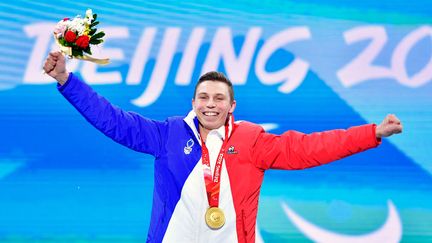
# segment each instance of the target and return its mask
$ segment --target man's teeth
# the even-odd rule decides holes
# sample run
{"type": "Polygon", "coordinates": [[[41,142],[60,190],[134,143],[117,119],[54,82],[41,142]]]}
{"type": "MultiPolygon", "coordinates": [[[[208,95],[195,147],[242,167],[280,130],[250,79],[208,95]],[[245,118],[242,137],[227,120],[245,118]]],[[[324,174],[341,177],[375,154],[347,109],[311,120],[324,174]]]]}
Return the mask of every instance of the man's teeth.
{"type": "Polygon", "coordinates": [[[215,112],[204,112],[204,115],[209,116],[216,116],[219,114],[215,112]]]}

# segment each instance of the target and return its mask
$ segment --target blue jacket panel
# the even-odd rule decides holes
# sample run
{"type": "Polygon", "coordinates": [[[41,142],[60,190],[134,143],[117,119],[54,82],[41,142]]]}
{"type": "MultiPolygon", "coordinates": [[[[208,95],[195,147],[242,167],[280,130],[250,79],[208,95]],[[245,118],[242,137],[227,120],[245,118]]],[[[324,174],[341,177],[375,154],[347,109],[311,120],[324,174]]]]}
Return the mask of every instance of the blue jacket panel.
{"type": "Polygon", "coordinates": [[[66,83],[58,88],[64,97],[96,128],[115,141],[136,151],[150,154],[155,157],[154,172],[154,190],[151,220],[147,242],[161,242],[175,207],[180,197],[182,188],[187,178],[201,157],[201,148],[192,130],[182,117],[171,117],[164,121],[157,121],[146,118],[134,112],[126,112],[113,105],[106,99],[98,94],[88,85],[71,73],[66,83]],[[185,153],[185,146],[193,144],[189,153],[185,153]]]}

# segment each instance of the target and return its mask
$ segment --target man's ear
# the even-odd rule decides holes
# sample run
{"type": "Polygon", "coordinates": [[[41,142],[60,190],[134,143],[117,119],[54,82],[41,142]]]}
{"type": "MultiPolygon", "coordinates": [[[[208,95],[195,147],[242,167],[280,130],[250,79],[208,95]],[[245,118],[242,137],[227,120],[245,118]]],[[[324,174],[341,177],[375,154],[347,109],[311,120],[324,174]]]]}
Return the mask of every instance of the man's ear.
{"type": "Polygon", "coordinates": [[[192,98],[192,103],[191,101],[192,107],[192,108],[195,112],[195,100],[196,99],[192,98]]]}
{"type": "Polygon", "coordinates": [[[230,107],[229,113],[233,113],[236,107],[236,100],[234,100],[231,104],[231,109],[230,107]]]}

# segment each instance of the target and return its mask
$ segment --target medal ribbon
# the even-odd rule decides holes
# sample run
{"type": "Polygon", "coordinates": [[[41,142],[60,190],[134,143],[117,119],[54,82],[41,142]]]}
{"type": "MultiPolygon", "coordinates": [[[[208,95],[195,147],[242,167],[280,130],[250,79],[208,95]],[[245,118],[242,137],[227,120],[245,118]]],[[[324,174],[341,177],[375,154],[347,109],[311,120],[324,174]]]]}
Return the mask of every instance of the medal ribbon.
{"type": "Polygon", "coordinates": [[[216,160],[213,178],[212,177],[211,172],[209,152],[204,142],[201,137],[202,147],[202,161],[203,167],[204,177],[206,188],[207,196],[210,207],[218,207],[219,202],[220,184],[220,179],[223,159],[228,138],[228,124],[225,127],[225,138],[218,155],[216,160]]]}

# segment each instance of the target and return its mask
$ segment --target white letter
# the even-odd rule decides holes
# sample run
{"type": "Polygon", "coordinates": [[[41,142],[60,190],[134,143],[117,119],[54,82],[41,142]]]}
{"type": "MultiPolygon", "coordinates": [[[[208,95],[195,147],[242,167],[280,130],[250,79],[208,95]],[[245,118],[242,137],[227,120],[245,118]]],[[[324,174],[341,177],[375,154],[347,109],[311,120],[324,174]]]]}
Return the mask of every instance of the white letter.
{"type": "Polygon", "coordinates": [[[414,45],[422,39],[426,37],[432,38],[432,28],[428,26],[422,26],[409,34],[403,39],[396,48],[393,54],[392,59],[392,68],[395,75],[397,79],[400,83],[413,88],[418,87],[425,84],[432,79],[432,56],[428,63],[425,67],[410,78],[408,76],[406,70],[406,57],[408,56],[409,52],[414,45]]]}
{"type": "Polygon", "coordinates": [[[160,95],[162,91],[166,81],[176,49],[181,30],[180,28],[168,28],[165,32],[164,37],[158,55],[154,69],[147,88],[144,92],[139,98],[132,100],[132,103],[138,106],[142,107],[147,106],[153,103],[160,95]]]}
{"type": "MultiPolygon", "coordinates": [[[[97,70],[98,65],[96,63],[88,62],[84,62],[82,69],[82,75],[85,80],[90,84],[114,84],[122,82],[121,74],[117,71],[113,72],[108,72],[98,73],[97,70]]],[[[105,40],[112,38],[126,38],[129,36],[128,29],[124,27],[108,27],[103,29],[106,34],[105,40]]],[[[108,57],[112,60],[121,60],[124,58],[124,54],[122,50],[118,48],[103,48],[102,46],[98,47],[93,47],[93,49],[100,48],[101,55],[108,57]]]]}
{"type": "Polygon", "coordinates": [[[42,84],[53,83],[56,81],[49,76],[43,73],[43,69],[42,69],[46,56],[45,56],[48,51],[50,41],[53,37],[53,31],[55,24],[53,23],[43,23],[38,23],[24,26],[24,31],[28,37],[36,37],[36,41],[34,45],[25,71],[23,83],[28,84],[42,84]]]}
{"type": "Polygon", "coordinates": [[[232,80],[233,84],[245,84],[250,68],[251,63],[256,46],[261,34],[262,29],[258,27],[251,28],[246,36],[238,57],[236,57],[232,39],[231,30],[226,27],[219,28],[212,41],[210,49],[202,69],[202,73],[210,71],[217,70],[220,60],[224,60],[224,66],[228,77],[232,80]]]}
{"type": "Polygon", "coordinates": [[[278,89],[281,93],[290,93],[298,87],[304,79],[309,69],[309,64],[305,61],[299,58],[295,58],[287,67],[276,72],[270,73],[265,70],[266,63],[273,53],[280,48],[292,42],[302,40],[306,40],[311,38],[311,34],[308,27],[296,27],[287,29],[276,34],[266,41],[258,54],[255,66],[257,76],[263,84],[267,84],[269,85],[277,83],[284,82],[278,89]]]}
{"type": "Polygon", "coordinates": [[[337,75],[341,82],[346,87],[350,87],[363,81],[364,81],[376,78],[389,78],[393,77],[391,70],[388,68],[376,65],[372,65],[374,60],[384,46],[387,41],[387,35],[385,29],[381,26],[365,26],[352,29],[343,33],[345,41],[348,45],[367,39],[371,39],[370,44],[355,58],[345,66],[338,71],[337,75]]]}
{"type": "Polygon", "coordinates": [[[143,73],[151,48],[153,41],[157,31],[157,29],[152,27],[153,28],[146,28],[141,37],[130,66],[128,74],[126,81],[127,84],[135,85],[140,83],[143,73]]]}
{"type": "Polygon", "coordinates": [[[196,60],[197,55],[202,43],[205,33],[205,28],[194,28],[191,34],[186,47],[183,53],[182,59],[178,69],[175,81],[175,84],[182,85],[188,85],[190,82],[192,77],[192,73],[195,66],[196,60]]]}

